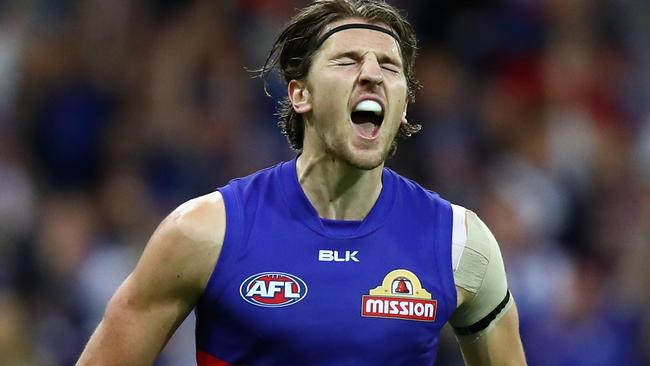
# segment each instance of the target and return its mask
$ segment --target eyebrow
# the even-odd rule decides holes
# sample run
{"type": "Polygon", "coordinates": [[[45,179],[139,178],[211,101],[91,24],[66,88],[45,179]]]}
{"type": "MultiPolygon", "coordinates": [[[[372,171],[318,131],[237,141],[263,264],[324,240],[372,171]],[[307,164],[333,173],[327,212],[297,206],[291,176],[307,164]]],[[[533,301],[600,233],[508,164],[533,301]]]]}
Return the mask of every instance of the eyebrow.
{"type": "MultiPolygon", "coordinates": [[[[335,53],[330,59],[331,60],[348,57],[352,59],[357,60],[361,59],[365,53],[355,50],[349,50],[347,51],[343,51],[335,53]]],[[[390,63],[401,67],[402,63],[400,59],[396,58],[384,53],[376,53],[377,57],[379,63],[390,63]]]]}

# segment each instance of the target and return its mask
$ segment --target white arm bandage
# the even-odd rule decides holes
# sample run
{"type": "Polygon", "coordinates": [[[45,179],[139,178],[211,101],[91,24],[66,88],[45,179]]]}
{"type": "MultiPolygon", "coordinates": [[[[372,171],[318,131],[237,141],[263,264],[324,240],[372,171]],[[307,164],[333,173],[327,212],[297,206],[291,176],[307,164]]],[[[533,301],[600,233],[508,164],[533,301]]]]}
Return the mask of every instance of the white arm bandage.
{"type": "Polygon", "coordinates": [[[452,245],[452,259],[455,284],[473,294],[471,298],[459,306],[450,319],[450,323],[454,328],[457,334],[463,335],[487,332],[491,329],[491,325],[504,314],[513,302],[507,288],[507,281],[502,257],[497,241],[484,223],[480,220],[476,214],[459,206],[452,205],[454,213],[454,223],[452,245]]]}

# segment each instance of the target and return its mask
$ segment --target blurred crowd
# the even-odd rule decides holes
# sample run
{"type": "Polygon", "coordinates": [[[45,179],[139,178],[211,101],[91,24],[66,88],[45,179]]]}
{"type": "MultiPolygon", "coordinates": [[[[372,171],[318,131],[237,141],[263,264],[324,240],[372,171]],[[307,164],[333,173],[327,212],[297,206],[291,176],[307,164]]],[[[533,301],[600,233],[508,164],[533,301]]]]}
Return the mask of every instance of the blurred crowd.
{"type": "MultiPolygon", "coordinates": [[[[132,269],[156,224],[179,203],[227,184],[228,180],[295,156],[277,128],[276,104],[287,88],[276,76],[268,80],[271,97],[264,95],[263,82],[248,72],[261,66],[278,30],[305,1],[291,0],[110,0],[0,0],[0,365],[72,365],[101,317],[110,295],[132,269]]],[[[450,200],[474,210],[489,225],[501,245],[511,290],[519,307],[522,337],[530,365],[650,365],[650,27],[650,3],[644,0],[505,0],[499,1],[395,0],[416,28],[420,41],[417,75],[423,87],[408,112],[411,120],[423,124],[423,132],[401,143],[387,165],[450,200]]],[[[157,366],[190,365],[194,362],[192,315],[160,355],[157,366]]],[[[444,333],[437,363],[443,365],[463,365],[451,331],[444,333]]]]}

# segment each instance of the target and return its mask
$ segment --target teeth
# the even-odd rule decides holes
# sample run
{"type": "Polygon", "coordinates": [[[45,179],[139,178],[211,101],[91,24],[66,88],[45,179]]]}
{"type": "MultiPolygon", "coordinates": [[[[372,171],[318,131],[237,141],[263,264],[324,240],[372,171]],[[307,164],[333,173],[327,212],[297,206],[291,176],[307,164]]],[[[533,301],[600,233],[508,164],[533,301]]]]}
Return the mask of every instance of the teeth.
{"type": "Polygon", "coordinates": [[[376,115],[381,116],[383,112],[382,107],[379,103],[373,100],[363,100],[357,104],[354,110],[354,112],[361,111],[370,112],[374,112],[376,115]]]}

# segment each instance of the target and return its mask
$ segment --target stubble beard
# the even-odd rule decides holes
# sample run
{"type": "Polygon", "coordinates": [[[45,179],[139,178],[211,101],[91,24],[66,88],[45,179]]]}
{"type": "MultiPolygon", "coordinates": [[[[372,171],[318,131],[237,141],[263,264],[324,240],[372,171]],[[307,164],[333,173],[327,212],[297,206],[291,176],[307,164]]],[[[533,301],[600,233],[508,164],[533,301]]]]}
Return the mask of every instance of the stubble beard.
{"type": "MultiPolygon", "coordinates": [[[[316,127],[315,131],[321,143],[325,153],[330,159],[340,161],[353,168],[366,171],[372,170],[378,167],[384,163],[390,154],[391,150],[392,142],[395,138],[397,133],[397,128],[389,139],[391,143],[382,142],[382,146],[377,147],[374,151],[369,151],[354,147],[352,143],[346,138],[337,138],[334,130],[324,130],[316,127]]],[[[351,130],[346,133],[354,133],[351,130]]],[[[389,126],[383,126],[384,129],[389,126]]]]}
{"type": "Polygon", "coordinates": [[[380,148],[380,151],[375,151],[368,153],[354,151],[354,148],[351,148],[344,143],[342,144],[326,144],[325,151],[327,155],[335,159],[343,162],[349,166],[356,169],[368,171],[372,170],[383,164],[388,156],[390,150],[389,147],[384,146],[380,148]]]}

